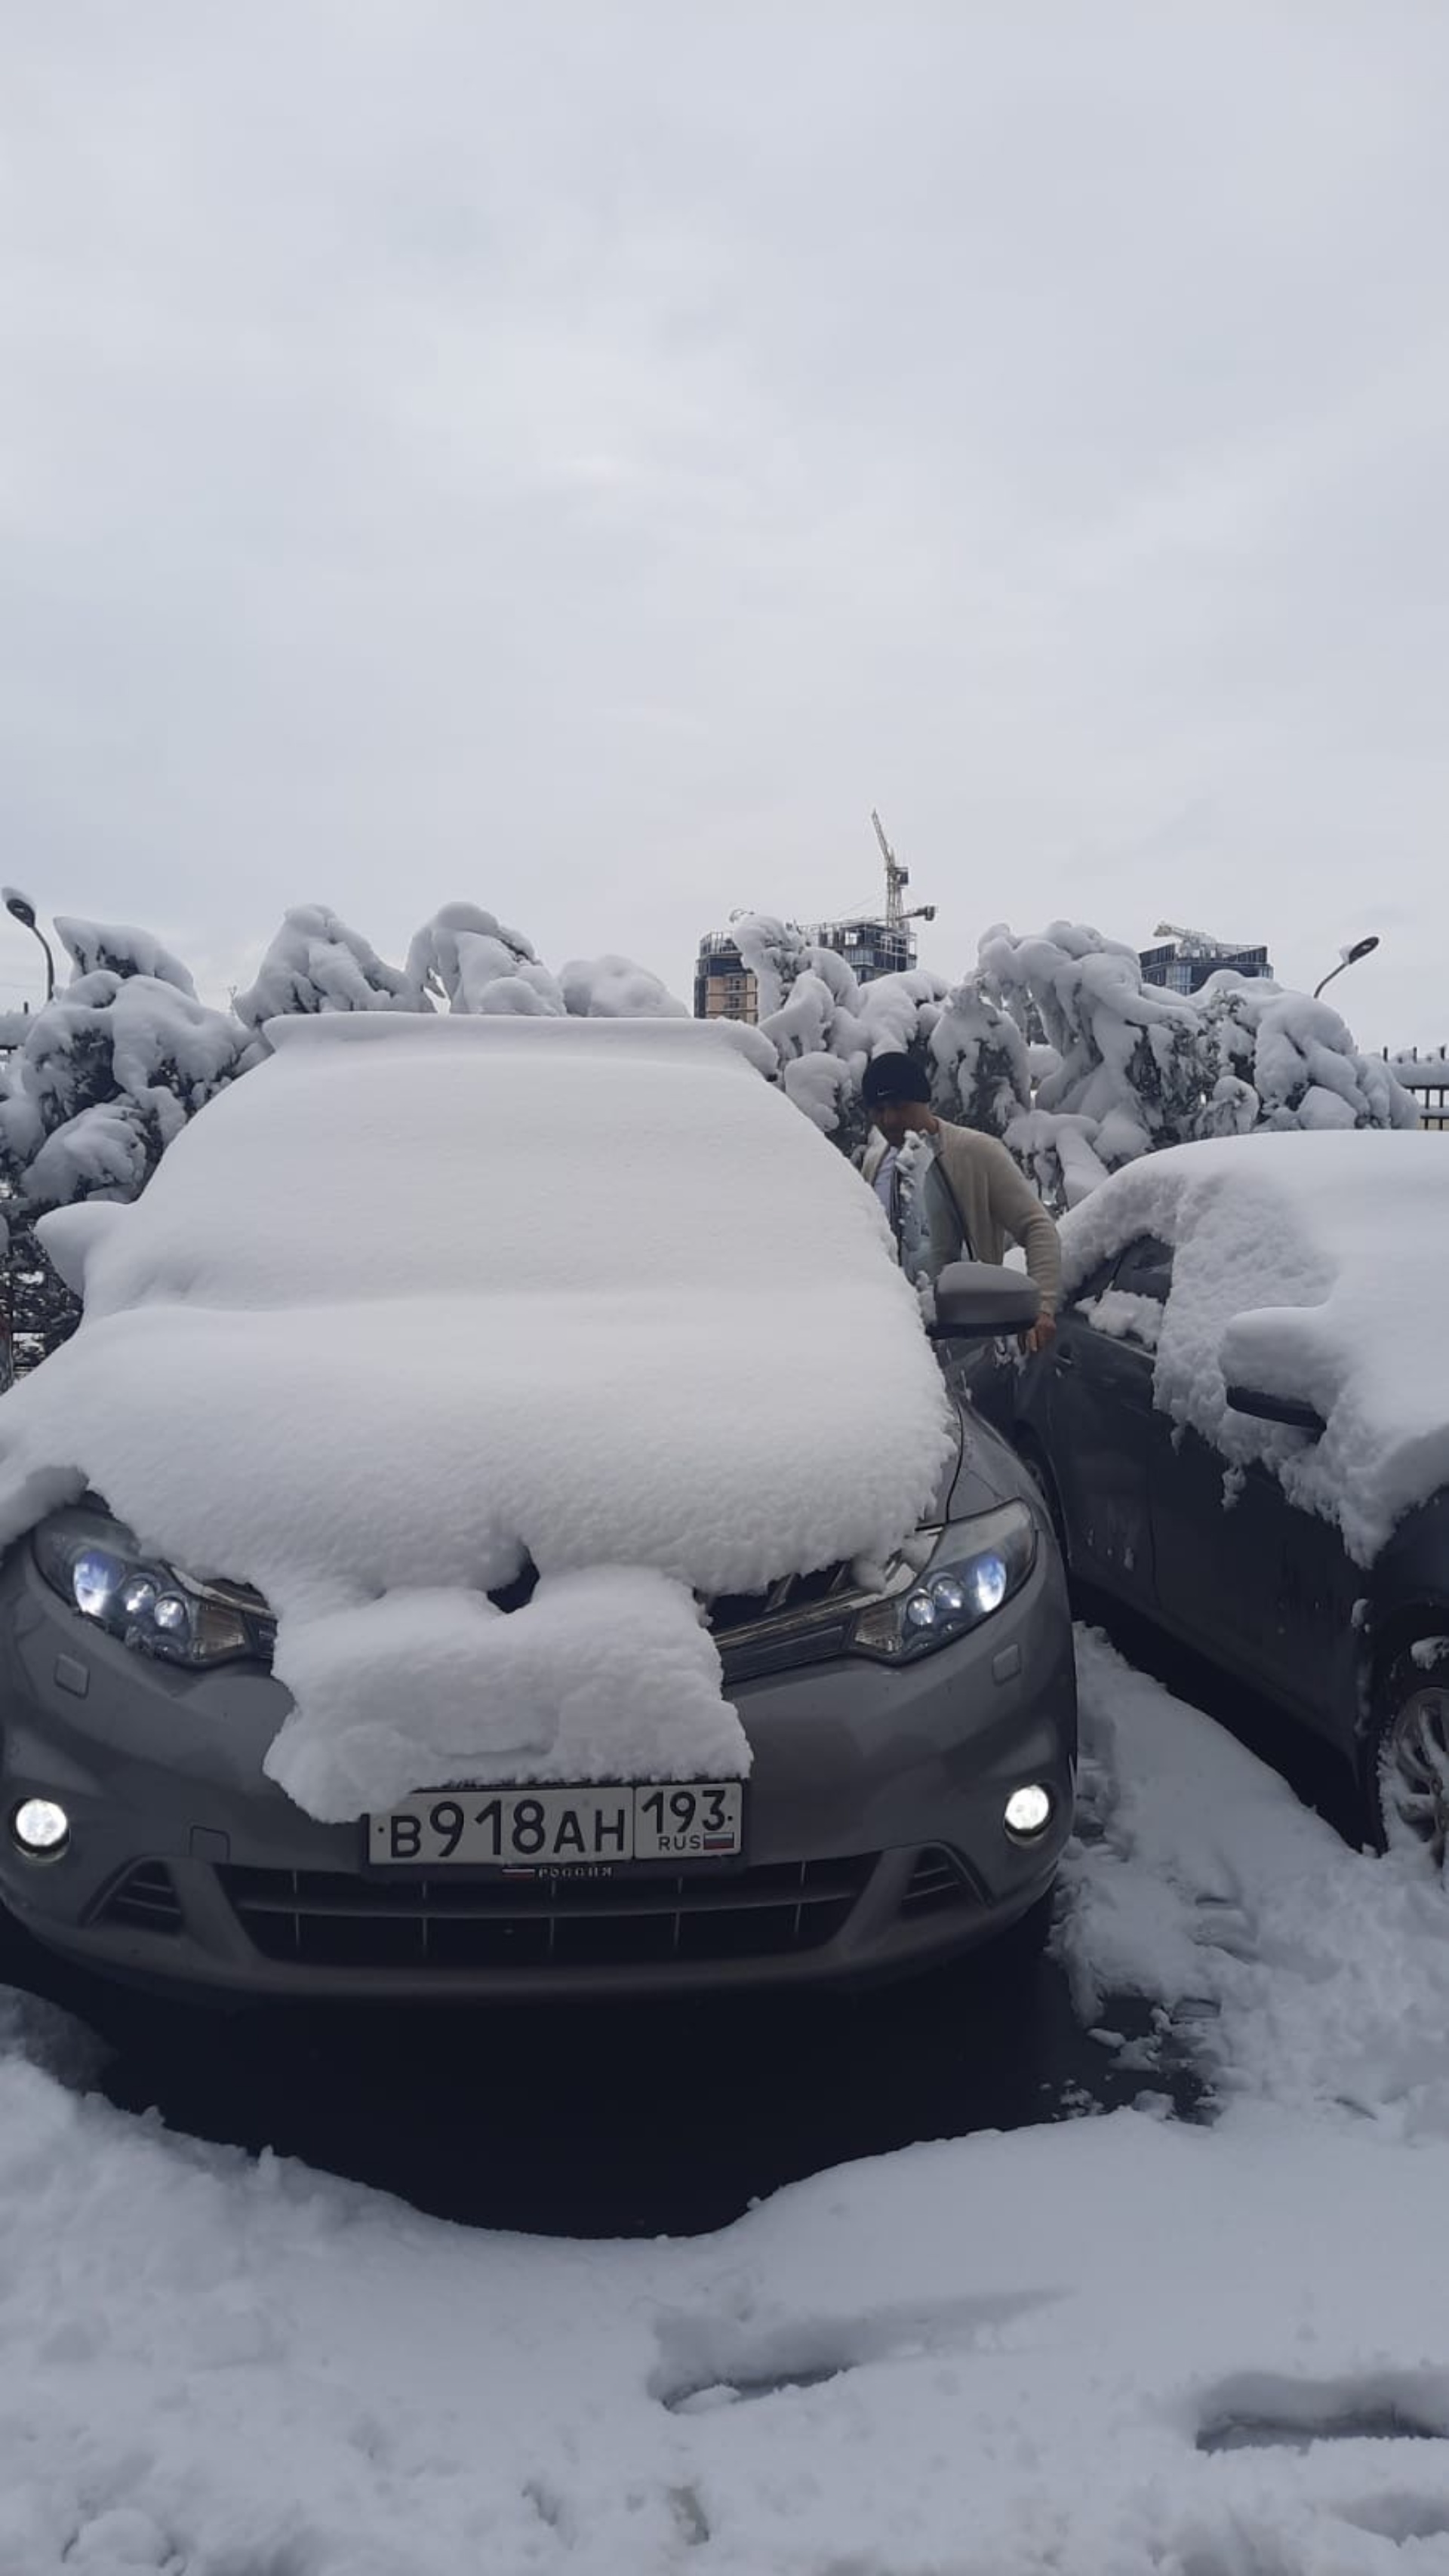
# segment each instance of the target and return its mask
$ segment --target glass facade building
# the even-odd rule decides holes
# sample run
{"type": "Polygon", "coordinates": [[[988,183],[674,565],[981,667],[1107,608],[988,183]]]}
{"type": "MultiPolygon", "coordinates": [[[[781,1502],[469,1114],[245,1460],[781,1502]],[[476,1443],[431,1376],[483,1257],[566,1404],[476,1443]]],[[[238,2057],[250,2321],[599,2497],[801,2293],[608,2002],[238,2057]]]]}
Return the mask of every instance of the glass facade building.
{"type": "Polygon", "coordinates": [[[1217,950],[1205,955],[1190,952],[1176,941],[1140,952],[1140,963],[1145,984],[1181,994],[1197,993],[1214,974],[1228,970],[1249,978],[1272,978],[1272,970],[1266,946],[1217,950]]]}

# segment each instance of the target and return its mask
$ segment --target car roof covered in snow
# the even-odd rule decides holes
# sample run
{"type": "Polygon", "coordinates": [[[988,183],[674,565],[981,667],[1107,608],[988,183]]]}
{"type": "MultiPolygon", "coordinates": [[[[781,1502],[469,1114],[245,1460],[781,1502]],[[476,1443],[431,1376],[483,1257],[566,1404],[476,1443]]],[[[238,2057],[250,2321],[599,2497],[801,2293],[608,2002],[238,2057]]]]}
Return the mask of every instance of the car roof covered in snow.
{"type": "Polygon", "coordinates": [[[1258,1458],[1274,1468],[1293,1501],[1338,1522],[1353,1556],[1371,1562],[1401,1515],[1449,1483],[1449,1367],[1439,1323],[1449,1242],[1449,1141],[1428,1131],[1275,1133],[1184,1146],[1141,1158],[1094,1193],[1063,1220],[1064,1285],[1070,1297],[1135,1238],[1152,1235],[1174,1246],[1173,1285],[1155,1359],[1155,1401],[1177,1420],[1203,1433],[1233,1466],[1258,1458]],[[1252,1387],[1313,1406],[1328,1426],[1320,1440],[1232,1412],[1225,1401],[1228,1384],[1252,1387]]]}
{"type": "Polygon", "coordinates": [[[690,1022],[355,1013],[270,1023],[275,1054],[214,1099],[175,1141],[139,1202],[67,1207],[42,1222],[45,1243],[86,1301],[79,1332],[0,1405],[0,1534],[6,1539],[86,1484],[165,1558],[256,1584],[278,1615],[276,1669],[298,1704],[268,1762],[310,1812],[340,1819],[442,1778],[709,1776],[743,1771],[749,1755],[695,1600],[845,1559],[889,1557],[928,1507],[954,1434],[939,1372],[872,1192],[724,1033],[690,1022]],[[505,1612],[490,1597],[530,1567],[540,1578],[527,1606],[505,1612]]]}
{"type": "Polygon", "coordinates": [[[790,1207],[799,1189],[830,1237],[841,1224],[856,1250],[877,1233],[858,1185],[842,1188],[839,1153],[823,1154],[774,1089],[752,1076],[721,1025],[690,1021],[357,1012],[281,1017],[265,1027],[275,1059],[224,1092],[176,1139],[135,1210],[85,1203],[47,1219],[46,1245],[64,1266],[82,1265],[87,1313],[94,1316],[161,1289],[196,1303],[213,1293],[250,1306],[456,1293],[477,1300],[536,1291],[583,1303],[604,1289],[708,1293],[747,1280],[818,1289],[824,1276],[790,1207]]]}

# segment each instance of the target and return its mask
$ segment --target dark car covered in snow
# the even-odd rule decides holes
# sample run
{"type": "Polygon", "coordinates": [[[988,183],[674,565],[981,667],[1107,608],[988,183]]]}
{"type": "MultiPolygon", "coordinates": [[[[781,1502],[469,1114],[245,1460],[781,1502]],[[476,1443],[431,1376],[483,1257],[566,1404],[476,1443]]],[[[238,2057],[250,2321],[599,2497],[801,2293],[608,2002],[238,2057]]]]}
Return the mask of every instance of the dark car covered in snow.
{"type": "Polygon", "coordinates": [[[970,1371],[977,1400],[1041,1483],[1074,1577],[1153,1622],[1257,1691],[1339,1751],[1360,1781],[1368,1823],[1383,1838],[1421,1843],[1441,1861],[1449,1838],[1449,1365],[1439,1318],[1449,1222],[1449,1151],[1433,1134],[1354,1132],[1274,1134],[1183,1147],[1142,1159],[1095,1192],[1063,1223],[1065,1290],[1055,1342],[1036,1360],[980,1355],[970,1371]]]}

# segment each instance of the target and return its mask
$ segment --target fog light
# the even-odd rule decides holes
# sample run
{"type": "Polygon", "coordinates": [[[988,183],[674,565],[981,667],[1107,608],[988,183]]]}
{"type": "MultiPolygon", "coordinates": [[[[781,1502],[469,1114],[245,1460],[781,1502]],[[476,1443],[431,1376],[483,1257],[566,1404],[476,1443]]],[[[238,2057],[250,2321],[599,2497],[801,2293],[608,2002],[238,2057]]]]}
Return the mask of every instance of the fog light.
{"type": "Polygon", "coordinates": [[[23,1801],[12,1815],[11,1826],[13,1838],[21,1851],[32,1857],[55,1857],[63,1850],[69,1839],[69,1819],[63,1807],[50,1800],[36,1798],[23,1801]]]}
{"type": "Polygon", "coordinates": [[[1048,1825],[1053,1813],[1054,1803],[1051,1791],[1043,1784],[1028,1784],[1015,1791],[1005,1803],[1004,1818],[1008,1832],[1020,1839],[1029,1840],[1038,1837],[1048,1825]]]}

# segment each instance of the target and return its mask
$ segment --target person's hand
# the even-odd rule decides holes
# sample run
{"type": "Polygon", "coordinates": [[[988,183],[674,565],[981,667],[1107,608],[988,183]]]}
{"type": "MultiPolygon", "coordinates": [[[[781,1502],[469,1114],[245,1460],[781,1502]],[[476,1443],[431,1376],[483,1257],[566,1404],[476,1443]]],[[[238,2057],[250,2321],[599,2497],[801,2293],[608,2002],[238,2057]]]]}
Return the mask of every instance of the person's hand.
{"type": "Polygon", "coordinates": [[[1048,1347],[1055,1337],[1056,1325],[1054,1317],[1050,1313],[1042,1312],[1035,1325],[1022,1336],[1022,1347],[1028,1355],[1035,1355],[1048,1347]]]}

